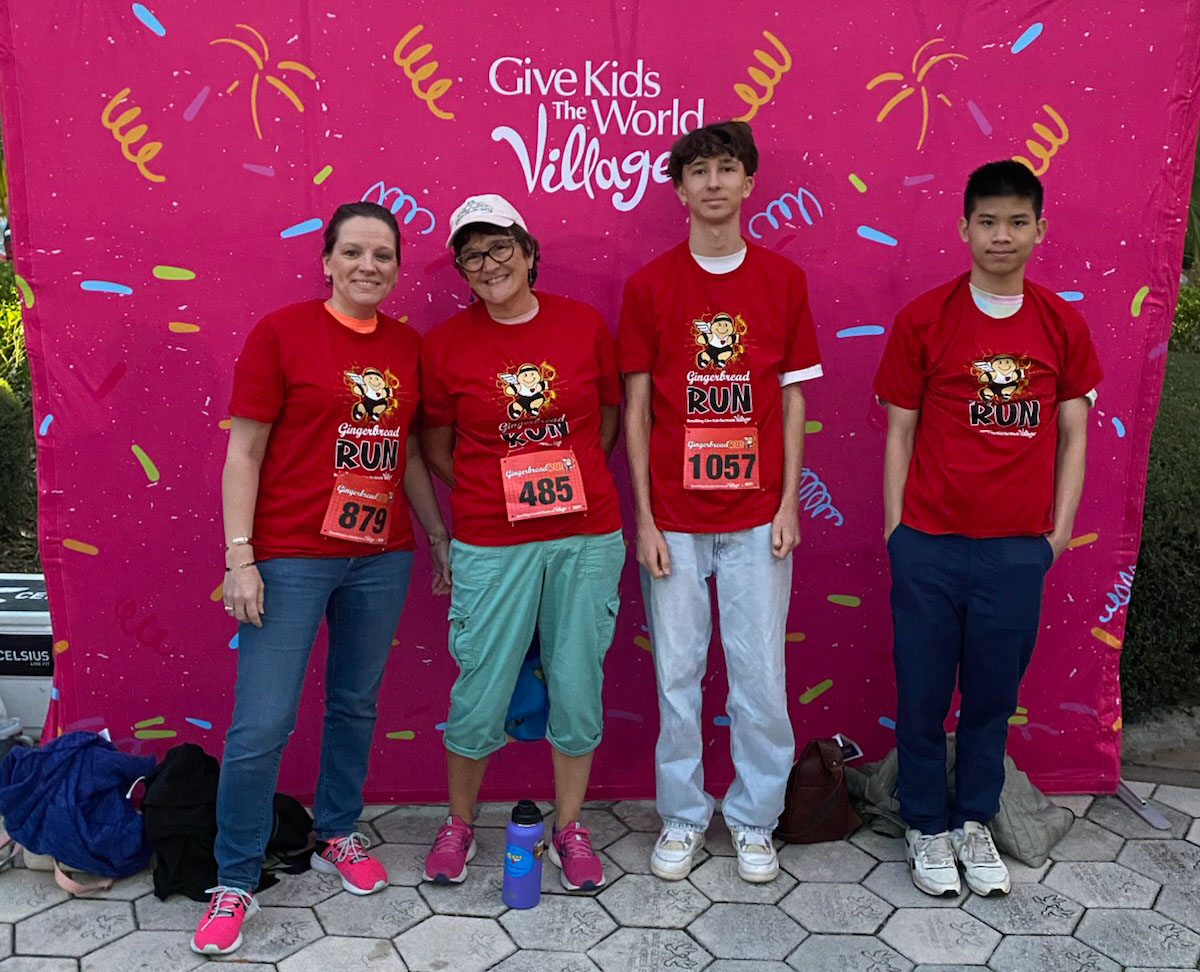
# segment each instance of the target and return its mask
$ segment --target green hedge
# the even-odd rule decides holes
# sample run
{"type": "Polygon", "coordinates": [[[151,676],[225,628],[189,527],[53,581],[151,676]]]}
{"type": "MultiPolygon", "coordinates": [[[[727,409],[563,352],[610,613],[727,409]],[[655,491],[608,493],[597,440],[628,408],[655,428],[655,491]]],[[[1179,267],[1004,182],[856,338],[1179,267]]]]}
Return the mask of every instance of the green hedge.
{"type": "Polygon", "coordinates": [[[1180,288],[1170,342],[1170,350],[1200,353],[1200,288],[1185,284],[1180,288]]]}
{"type": "Polygon", "coordinates": [[[15,537],[28,523],[33,509],[34,499],[33,465],[31,461],[32,431],[28,412],[6,381],[0,378],[0,536],[15,537]]]}
{"type": "Polygon", "coordinates": [[[1166,364],[1163,393],[1150,450],[1141,548],[1131,598],[1122,659],[1124,717],[1133,722],[1167,706],[1200,704],[1200,461],[1196,443],[1200,422],[1200,346],[1200,293],[1194,288],[1183,288],[1192,292],[1186,305],[1181,291],[1180,309],[1192,322],[1181,338],[1178,326],[1166,364]],[[1184,340],[1194,342],[1192,352],[1174,348],[1184,340]]]}

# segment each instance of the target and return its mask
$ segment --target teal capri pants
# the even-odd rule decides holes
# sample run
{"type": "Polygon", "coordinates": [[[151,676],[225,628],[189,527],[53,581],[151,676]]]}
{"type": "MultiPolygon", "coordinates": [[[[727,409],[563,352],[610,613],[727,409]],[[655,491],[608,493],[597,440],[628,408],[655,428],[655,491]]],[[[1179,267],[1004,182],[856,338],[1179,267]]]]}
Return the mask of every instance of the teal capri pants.
{"type": "Polygon", "coordinates": [[[477,760],[498,750],[508,741],[503,726],[518,674],[536,626],[540,636],[542,664],[550,702],[546,739],[568,757],[587,754],[598,746],[602,732],[603,660],[612,642],[619,603],[618,584],[625,558],[625,546],[620,530],[601,535],[584,535],[504,546],[476,546],[453,540],[451,550],[453,581],[450,610],[449,650],[460,670],[451,690],[451,705],[443,740],[448,751],[477,760]]]}

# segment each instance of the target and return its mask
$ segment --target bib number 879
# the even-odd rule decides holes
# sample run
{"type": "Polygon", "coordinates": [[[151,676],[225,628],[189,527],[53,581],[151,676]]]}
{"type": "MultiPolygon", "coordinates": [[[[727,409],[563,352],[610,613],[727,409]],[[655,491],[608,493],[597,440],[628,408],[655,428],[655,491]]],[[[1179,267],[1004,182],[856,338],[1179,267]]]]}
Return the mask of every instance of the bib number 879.
{"type": "Polygon", "coordinates": [[[369,530],[377,535],[384,531],[387,521],[387,508],[347,501],[343,505],[342,513],[338,516],[338,524],[345,529],[349,530],[356,529],[360,532],[365,533],[369,530]]]}
{"type": "Polygon", "coordinates": [[[699,454],[689,457],[693,482],[703,479],[711,481],[726,480],[750,479],[756,458],[755,453],[727,454],[710,453],[703,460],[699,454]]]}
{"type": "Polygon", "coordinates": [[[534,507],[541,505],[548,506],[557,503],[566,503],[572,501],[574,493],[569,481],[569,477],[564,475],[554,479],[542,478],[535,481],[529,480],[523,484],[518,498],[521,503],[534,507]]]}

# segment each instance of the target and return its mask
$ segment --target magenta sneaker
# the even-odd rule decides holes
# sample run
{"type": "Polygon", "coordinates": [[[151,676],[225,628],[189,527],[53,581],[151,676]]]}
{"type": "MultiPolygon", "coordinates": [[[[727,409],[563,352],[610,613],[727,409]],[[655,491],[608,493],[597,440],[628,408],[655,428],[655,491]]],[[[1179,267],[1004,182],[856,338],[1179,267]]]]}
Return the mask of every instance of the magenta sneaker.
{"type": "Polygon", "coordinates": [[[344,890],[357,895],[367,895],[387,887],[387,872],[380,862],[365,852],[370,843],[364,835],[356,832],[344,837],[318,841],[318,850],[312,854],[310,864],[315,871],[339,874],[344,890]]]}
{"type": "Polygon", "coordinates": [[[432,847],[426,858],[424,879],[439,885],[463,882],[467,875],[467,863],[475,857],[477,849],[473,827],[458,817],[451,814],[439,828],[432,847]]]}
{"type": "Polygon", "coordinates": [[[190,944],[192,951],[203,954],[228,954],[240,947],[242,942],[241,928],[245,919],[258,911],[259,907],[252,893],[244,890],[223,886],[207,889],[212,896],[207,910],[197,927],[190,944]]]}
{"type": "Polygon", "coordinates": [[[560,881],[565,890],[593,890],[605,884],[601,861],[592,848],[588,829],[576,820],[560,830],[556,829],[547,853],[552,863],[561,869],[560,881]]]}

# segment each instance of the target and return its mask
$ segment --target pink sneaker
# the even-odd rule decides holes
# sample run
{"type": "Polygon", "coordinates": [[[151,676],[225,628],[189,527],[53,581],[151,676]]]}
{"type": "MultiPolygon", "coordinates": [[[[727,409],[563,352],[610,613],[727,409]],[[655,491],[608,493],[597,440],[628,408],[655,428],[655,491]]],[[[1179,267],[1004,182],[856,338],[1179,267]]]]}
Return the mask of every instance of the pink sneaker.
{"type": "Polygon", "coordinates": [[[387,872],[380,862],[365,852],[370,843],[364,835],[356,832],[344,837],[318,841],[318,846],[323,843],[324,847],[312,854],[310,863],[313,870],[339,874],[344,889],[352,894],[365,895],[378,891],[387,886],[387,872]]]}
{"type": "Polygon", "coordinates": [[[442,885],[464,882],[467,874],[466,864],[474,858],[477,850],[473,827],[458,817],[450,815],[439,828],[432,847],[426,858],[424,880],[442,885]]]}
{"type": "Polygon", "coordinates": [[[252,893],[244,890],[219,885],[206,891],[212,895],[208,909],[198,925],[190,944],[192,951],[203,954],[228,954],[240,947],[242,942],[241,928],[245,919],[258,911],[259,907],[252,893]]]}
{"type": "Polygon", "coordinates": [[[592,890],[603,886],[605,882],[601,862],[592,847],[589,830],[576,820],[560,830],[556,829],[548,853],[551,862],[561,869],[560,881],[565,890],[592,890]]]}

